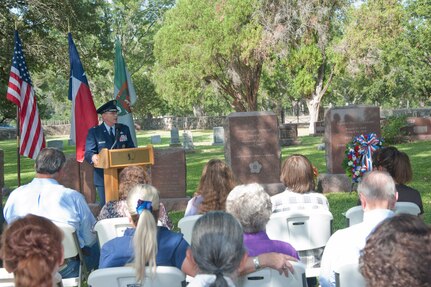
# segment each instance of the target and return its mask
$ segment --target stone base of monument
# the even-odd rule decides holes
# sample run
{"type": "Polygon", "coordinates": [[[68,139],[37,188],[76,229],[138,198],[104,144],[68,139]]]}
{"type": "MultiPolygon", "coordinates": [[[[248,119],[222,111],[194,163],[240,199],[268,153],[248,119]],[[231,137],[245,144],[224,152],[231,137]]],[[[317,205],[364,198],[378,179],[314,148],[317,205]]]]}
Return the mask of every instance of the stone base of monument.
{"type": "Polygon", "coordinates": [[[187,205],[187,204],[190,199],[189,197],[184,197],[182,198],[160,198],[160,200],[164,205],[166,209],[167,212],[174,211],[183,211],[186,209],[187,205]]]}
{"type": "Polygon", "coordinates": [[[317,189],[316,191],[321,193],[340,192],[350,192],[352,187],[351,180],[347,175],[343,174],[319,174],[317,181],[317,189]]]}

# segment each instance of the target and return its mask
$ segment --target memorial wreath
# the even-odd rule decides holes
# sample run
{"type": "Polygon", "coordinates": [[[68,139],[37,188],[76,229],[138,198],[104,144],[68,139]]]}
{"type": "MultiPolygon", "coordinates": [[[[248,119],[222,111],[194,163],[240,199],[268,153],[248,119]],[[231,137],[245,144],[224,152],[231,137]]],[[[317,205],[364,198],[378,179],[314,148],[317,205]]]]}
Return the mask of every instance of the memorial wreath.
{"type": "Polygon", "coordinates": [[[372,155],[375,151],[383,146],[383,139],[378,138],[375,133],[370,133],[365,135],[362,134],[353,138],[352,142],[346,145],[346,150],[345,152],[346,156],[343,162],[343,165],[346,171],[347,175],[351,177],[353,183],[358,183],[365,172],[372,170],[372,155]]]}

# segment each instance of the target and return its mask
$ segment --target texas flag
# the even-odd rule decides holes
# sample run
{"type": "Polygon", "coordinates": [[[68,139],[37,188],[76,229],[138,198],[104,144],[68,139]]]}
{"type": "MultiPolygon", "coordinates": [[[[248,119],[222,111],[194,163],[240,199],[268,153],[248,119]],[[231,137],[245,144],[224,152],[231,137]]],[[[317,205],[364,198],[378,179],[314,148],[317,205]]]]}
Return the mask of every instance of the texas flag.
{"type": "Polygon", "coordinates": [[[79,162],[84,162],[85,144],[89,128],[98,125],[98,118],[92,95],[88,83],[80,58],[72,38],[71,33],[68,33],[69,50],[70,60],[70,68],[69,91],[68,99],[72,101],[72,109],[70,138],[76,143],[76,160],[79,162]]]}

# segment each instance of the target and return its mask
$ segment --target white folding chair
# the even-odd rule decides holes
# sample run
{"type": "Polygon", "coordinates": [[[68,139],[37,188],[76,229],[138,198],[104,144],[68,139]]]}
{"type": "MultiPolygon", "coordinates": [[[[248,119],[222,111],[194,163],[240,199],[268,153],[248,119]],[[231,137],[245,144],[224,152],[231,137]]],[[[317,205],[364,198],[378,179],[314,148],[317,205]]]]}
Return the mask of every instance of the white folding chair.
{"type": "Polygon", "coordinates": [[[269,268],[265,268],[255,272],[251,273],[239,278],[239,287],[283,287],[287,286],[292,287],[306,287],[305,265],[299,262],[290,261],[294,268],[294,273],[289,273],[288,278],[284,274],[280,274],[277,270],[269,268]]]}
{"type": "MultiPolygon", "coordinates": [[[[360,223],[363,221],[363,211],[362,206],[357,206],[350,208],[344,215],[347,219],[347,225],[350,226],[360,223]]],[[[416,215],[416,216],[420,214],[420,209],[415,203],[409,202],[396,202],[395,206],[394,211],[396,214],[405,213],[409,214],[416,215]]]]}
{"type": "Polygon", "coordinates": [[[178,223],[178,227],[180,228],[181,232],[184,236],[184,239],[190,244],[191,244],[192,232],[194,226],[196,222],[202,215],[192,215],[194,216],[189,216],[181,218],[178,223]]]}
{"type": "Polygon", "coordinates": [[[365,287],[366,285],[365,280],[361,273],[360,273],[358,264],[356,263],[352,263],[354,264],[348,264],[341,266],[335,268],[335,273],[336,287],[365,287]]]}
{"type": "MultiPolygon", "coordinates": [[[[314,210],[298,210],[282,212],[272,214],[266,227],[266,231],[270,239],[284,241],[289,243],[298,251],[303,251],[320,248],[323,248],[326,244],[332,233],[332,223],[333,217],[330,211],[322,209],[316,209],[314,210]]],[[[320,272],[320,267],[310,268],[310,267],[306,269],[306,277],[317,277],[320,272]]]]}
{"type": "MultiPolygon", "coordinates": [[[[136,287],[141,285],[137,283],[135,275],[135,269],[132,267],[115,267],[113,268],[109,268],[99,269],[91,272],[88,278],[88,287],[136,287]]],[[[155,274],[150,274],[150,267],[146,268],[144,284],[141,286],[150,287],[182,287],[182,285],[185,280],[185,274],[175,267],[157,266],[155,274]]]]}
{"type": "Polygon", "coordinates": [[[410,202],[396,202],[395,206],[395,210],[394,210],[396,214],[405,213],[418,216],[420,213],[420,209],[418,205],[414,203],[410,202]]]}
{"type": "Polygon", "coordinates": [[[97,233],[100,249],[108,241],[114,238],[123,236],[126,229],[132,227],[133,227],[128,217],[123,217],[119,218],[114,218],[104,219],[99,221],[95,224],[94,229],[97,233]]]}
{"type": "Polygon", "coordinates": [[[363,220],[363,209],[361,205],[357,206],[355,206],[347,210],[345,214],[342,214],[346,217],[347,221],[347,226],[351,226],[362,222],[363,220]]]}
{"type": "Polygon", "coordinates": [[[0,287],[11,287],[15,286],[14,281],[14,275],[13,273],[9,273],[5,268],[0,268],[0,287]]]}
{"type": "Polygon", "coordinates": [[[78,277],[72,278],[68,278],[62,279],[63,286],[67,287],[72,286],[76,286],[80,287],[83,281],[86,277],[88,273],[85,263],[84,259],[77,236],[75,228],[72,226],[64,223],[54,222],[64,233],[64,237],[62,242],[64,251],[64,260],[79,258],[80,264],[78,277]]]}
{"type": "MultiPolygon", "coordinates": [[[[14,279],[14,274],[12,273],[7,272],[5,268],[0,268],[0,287],[13,287],[15,286],[14,279]]],[[[63,287],[61,275],[58,273],[56,273],[54,278],[56,285],[56,287],[63,287]]]]}

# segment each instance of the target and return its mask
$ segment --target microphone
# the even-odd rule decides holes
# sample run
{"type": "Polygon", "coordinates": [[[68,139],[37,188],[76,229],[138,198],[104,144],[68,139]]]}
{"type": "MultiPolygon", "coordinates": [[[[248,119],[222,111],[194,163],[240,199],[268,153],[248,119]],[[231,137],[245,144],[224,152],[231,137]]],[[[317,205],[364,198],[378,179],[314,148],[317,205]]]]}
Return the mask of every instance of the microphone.
{"type": "Polygon", "coordinates": [[[113,144],[110,149],[110,150],[114,148],[118,141],[120,136],[119,126],[116,123],[115,125],[115,140],[113,144]]]}

